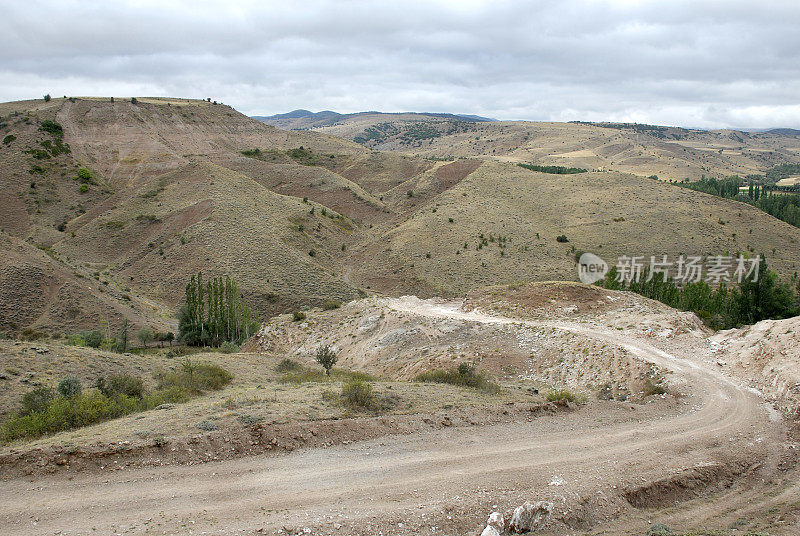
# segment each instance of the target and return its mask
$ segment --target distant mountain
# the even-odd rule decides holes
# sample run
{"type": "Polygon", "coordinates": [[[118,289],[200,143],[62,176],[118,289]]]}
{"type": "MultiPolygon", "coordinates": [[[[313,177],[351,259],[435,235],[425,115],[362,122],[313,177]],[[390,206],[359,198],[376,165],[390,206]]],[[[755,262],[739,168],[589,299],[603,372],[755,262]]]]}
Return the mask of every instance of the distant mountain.
{"type": "Polygon", "coordinates": [[[298,109],[287,113],[274,115],[270,116],[253,116],[254,119],[264,122],[268,122],[272,120],[297,119],[328,120],[335,120],[343,115],[329,110],[317,112],[313,112],[303,109],[298,109]]]}
{"type": "Polygon", "coordinates": [[[771,134],[777,135],[792,136],[800,136],[800,130],[791,128],[774,128],[776,129],[767,130],[766,133],[771,134]]]}
{"type": "Polygon", "coordinates": [[[470,114],[458,114],[427,112],[402,112],[394,113],[388,112],[368,111],[346,114],[341,114],[330,110],[315,112],[303,109],[298,109],[291,112],[269,116],[251,116],[255,119],[279,128],[291,130],[305,130],[330,126],[343,121],[348,121],[364,117],[385,116],[390,119],[421,120],[437,120],[446,119],[470,122],[487,122],[497,120],[470,114]]]}

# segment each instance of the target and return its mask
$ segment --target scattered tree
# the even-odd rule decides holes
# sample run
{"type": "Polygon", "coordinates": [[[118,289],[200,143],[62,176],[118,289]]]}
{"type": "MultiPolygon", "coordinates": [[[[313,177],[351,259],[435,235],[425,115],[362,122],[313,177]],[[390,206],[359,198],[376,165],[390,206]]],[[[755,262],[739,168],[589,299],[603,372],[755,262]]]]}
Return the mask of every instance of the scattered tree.
{"type": "Polygon", "coordinates": [[[316,361],[324,368],[326,375],[330,375],[331,370],[339,358],[336,353],[326,344],[319,347],[316,352],[316,361]]]}
{"type": "Polygon", "coordinates": [[[154,334],[152,330],[148,327],[144,327],[137,332],[137,337],[142,344],[142,347],[145,348],[150,341],[154,339],[154,334]]]}

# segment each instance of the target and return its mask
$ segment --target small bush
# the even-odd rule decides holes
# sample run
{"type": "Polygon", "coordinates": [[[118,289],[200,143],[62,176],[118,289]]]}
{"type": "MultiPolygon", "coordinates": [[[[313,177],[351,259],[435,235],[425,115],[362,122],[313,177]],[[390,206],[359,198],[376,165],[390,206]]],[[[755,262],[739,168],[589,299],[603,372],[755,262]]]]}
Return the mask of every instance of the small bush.
{"type": "Polygon", "coordinates": [[[3,138],[3,144],[7,145],[11,143],[15,140],[16,140],[16,136],[11,134],[8,135],[3,138]]]}
{"type": "Polygon", "coordinates": [[[217,425],[214,421],[210,420],[205,420],[198,423],[197,428],[203,431],[214,431],[218,429],[217,425]]]}
{"type": "Polygon", "coordinates": [[[60,395],[66,398],[73,398],[81,394],[82,386],[79,379],[75,377],[69,376],[60,381],[57,389],[60,395]]]}
{"type": "Polygon", "coordinates": [[[174,387],[180,388],[191,394],[197,394],[207,390],[219,390],[231,382],[233,377],[230,373],[220,366],[207,363],[194,363],[187,359],[181,365],[180,370],[158,373],[156,377],[158,389],[166,389],[174,387]]]}
{"type": "Polygon", "coordinates": [[[674,534],[674,533],[670,528],[665,525],[661,523],[656,523],[650,527],[650,528],[647,532],[647,536],[670,536],[674,534]]]}
{"type": "Polygon", "coordinates": [[[462,363],[456,369],[446,370],[441,369],[427,372],[420,374],[414,380],[420,382],[439,383],[443,383],[482,390],[487,392],[494,393],[499,392],[499,386],[491,381],[485,376],[475,371],[474,367],[467,364],[462,363]]]}
{"type": "Polygon", "coordinates": [[[127,397],[141,399],[144,394],[144,386],[143,382],[140,378],[127,374],[111,376],[107,381],[103,376],[97,380],[96,387],[104,396],[111,397],[125,396],[127,397]]]}
{"type": "Polygon", "coordinates": [[[357,378],[353,378],[342,385],[341,397],[343,402],[350,407],[365,409],[371,409],[375,404],[375,398],[373,392],[372,385],[357,378]]]}
{"type": "Polygon", "coordinates": [[[643,395],[646,397],[654,395],[661,395],[666,393],[667,391],[666,387],[662,383],[658,382],[654,382],[653,380],[648,378],[645,383],[643,389],[643,395]]]}
{"type": "Polygon", "coordinates": [[[560,235],[556,238],[557,242],[562,243],[564,243],[569,242],[569,241],[566,235],[562,234],[563,235],[560,235]]]}
{"type": "Polygon", "coordinates": [[[330,375],[332,367],[338,361],[338,357],[335,351],[328,345],[321,345],[316,352],[316,361],[324,368],[326,375],[330,375]]]}
{"type": "Polygon", "coordinates": [[[548,393],[546,399],[550,402],[555,402],[562,401],[575,402],[580,401],[580,397],[576,395],[570,391],[565,389],[557,390],[548,393]]]}
{"type": "Polygon", "coordinates": [[[240,351],[240,347],[234,343],[229,341],[223,341],[217,349],[218,352],[228,354],[233,353],[237,353],[240,351]]]}
{"type": "Polygon", "coordinates": [[[324,310],[332,310],[341,307],[341,302],[330,300],[324,302],[323,307],[324,310]]]}
{"type": "Polygon", "coordinates": [[[54,391],[48,387],[38,387],[23,396],[21,414],[24,415],[41,412],[45,410],[55,396],[54,391]]]}
{"type": "Polygon", "coordinates": [[[37,330],[33,328],[24,328],[20,334],[20,339],[26,341],[35,341],[46,337],[47,335],[43,332],[37,330]]]}
{"type": "Polygon", "coordinates": [[[302,321],[306,319],[306,314],[300,311],[295,311],[292,313],[293,319],[293,321],[302,321]]]}
{"type": "Polygon", "coordinates": [[[50,134],[56,138],[61,138],[63,135],[63,127],[58,123],[54,121],[50,120],[46,120],[41,123],[39,130],[46,132],[50,134]]]}
{"type": "Polygon", "coordinates": [[[299,371],[303,368],[300,364],[293,360],[288,358],[284,358],[276,367],[276,371],[280,373],[286,373],[299,371]]]}
{"type": "Polygon", "coordinates": [[[81,184],[79,188],[79,193],[85,193],[89,191],[89,187],[88,184],[81,184]]]}
{"type": "Polygon", "coordinates": [[[93,348],[100,348],[103,343],[104,338],[101,332],[96,330],[92,330],[94,331],[87,332],[83,334],[83,338],[86,346],[93,348]]]}

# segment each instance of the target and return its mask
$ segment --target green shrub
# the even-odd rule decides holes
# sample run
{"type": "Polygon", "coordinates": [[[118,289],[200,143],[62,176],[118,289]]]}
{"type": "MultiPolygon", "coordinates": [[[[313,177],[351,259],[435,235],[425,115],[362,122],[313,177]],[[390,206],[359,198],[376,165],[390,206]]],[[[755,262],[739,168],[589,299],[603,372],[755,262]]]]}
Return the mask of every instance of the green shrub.
{"type": "Polygon", "coordinates": [[[306,314],[300,311],[294,311],[292,314],[293,317],[293,321],[302,321],[306,319],[306,314]]]}
{"type": "Polygon", "coordinates": [[[556,238],[557,242],[562,243],[564,243],[569,242],[569,241],[566,235],[562,234],[563,235],[560,235],[556,238]]]}
{"type": "Polygon", "coordinates": [[[669,528],[665,525],[661,523],[653,524],[647,532],[647,536],[670,536],[675,533],[669,528]]]}
{"type": "Polygon", "coordinates": [[[280,373],[296,372],[303,368],[300,364],[293,360],[288,358],[284,358],[276,367],[276,371],[280,373]]]}
{"type": "Polygon", "coordinates": [[[234,343],[229,341],[223,341],[217,349],[218,352],[228,354],[233,353],[237,353],[240,351],[240,347],[234,343]]]}
{"type": "Polygon", "coordinates": [[[56,395],[51,388],[42,386],[43,387],[38,387],[24,395],[22,401],[22,408],[21,412],[23,415],[40,412],[44,411],[56,395]]]}
{"type": "Polygon", "coordinates": [[[73,334],[68,337],[67,344],[73,346],[86,346],[86,342],[82,335],[83,334],[73,334]]]}
{"type": "Polygon", "coordinates": [[[337,301],[329,300],[324,302],[323,307],[324,310],[332,310],[341,307],[341,302],[337,301]]]}
{"type": "Polygon", "coordinates": [[[440,369],[423,373],[417,376],[414,380],[419,382],[442,383],[473,388],[492,393],[499,392],[499,386],[491,381],[485,376],[475,371],[474,367],[462,362],[457,368],[449,370],[440,369]]]}
{"type": "Polygon", "coordinates": [[[555,390],[549,393],[546,398],[549,402],[566,401],[571,402],[575,402],[580,401],[580,397],[576,395],[570,391],[566,389],[562,389],[560,390],[555,390]]]}
{"type": "Polygon", "coordinates": [[[76,396],[81,394],[82,386],[79,379],[73,376],[69,376],[62,379],[59,383],[57,389],[60,395],[66,398],[73,398],[76,396]]]}
{"type": "MultiPolygon", "coordinates": [[[[7,442],[24,438],[35,438],[97,423],[122,416],[154,408],[166,403],[177,403],[190,399],[186,389],[176,385],[168,385],[151,392],[144,391],[141,380],[129,375],[117,375],[107,381],[102,378],[98,380],[98,389],[82,393],[77,379],[65,378],[59,385],[60,396],[56,397],[52,389],[40,387],[24,395],[21,411],[4,422],[0,429],[0,442],[7,442]]],[[[214,382],[205,377],[201,368],[198,378],[199,383],[214,384],[214,382]]]]}
{"type": "Polygon", "coordinates": [[[50,134],[55,138],[59,138],[63,137],[63,130],[62,126],[58,123],[54,121],[50,120],[46,120],[41,123],[39,130],[46,132],[50,134]]]}
{"type": "Polygon", "coordinates": [[[207,390],[217,390],[221,389],[232,381],[233,376],[223,368],[217,365],[206,363],[194,363],[187,359],[181,365],[180,369],[167,372],[158,373],[156,377],[158,389],[168,389],[172,387],[178,387],[191,394],[197,394],[207,390]]]}
{"type": "Polygon", "coordinates": [[[547,166],[519,163],[518,166],[529,170],[552,174],[569,174],[584,173],[589,170],[582,168],[576,168],[560,166],[547,166]]]}
{"type": "Polygon", "coordinates": [[[79,188],[79,193],[85,193],[89,191],[89,187],[88,184],[81,184],[79,188]]]}
{"type": "Polygon", "coordinates": [[[365,409],[371,409],[375,404],[375,398],[373,392],[372,385],[357,378],[354,378],[349,380],[342,385],[341,397],[343,402],[350,407],[365,409]]]}
{"type": "Polygon", "coordinates": [[[93,330],[82,334],[86,346],[93,348],[100,348],[104,342],[104,338],[101,332],[96,330],[93,330]]]}
{"type": "Polygon", "coordinates": [[[140,378],[127,374],[113,375],[107,380],[103,377],[98,378],[96,385],[97,389],[105,396],[110,397],[124,396],[128,397],[142,399],[144,392],[144,386],[143,382],[140,378]]]}
{"type": "Polygon", "coordinates": [[[3,144],[7,145],[11,143],[15,140],[16,140],[16,136],[11,134],[8,135],[3,138],[3,144]]]}
{"type": "Polygon", "coordinates": [[[337,363],[338,357],[335,351],[328,345],[321,345],[316,352],[316,361],[324,368],[326,375],[330,375],[332,367],[337,363]]]}

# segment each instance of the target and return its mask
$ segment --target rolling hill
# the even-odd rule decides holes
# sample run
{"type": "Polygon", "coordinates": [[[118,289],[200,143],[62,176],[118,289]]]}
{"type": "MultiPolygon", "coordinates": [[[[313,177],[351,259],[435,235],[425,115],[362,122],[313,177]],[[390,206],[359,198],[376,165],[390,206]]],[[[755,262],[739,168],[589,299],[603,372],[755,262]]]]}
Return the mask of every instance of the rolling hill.
{"type": "Polygon", "coordinates": [[[662,163],[666,170],[734,167],[762,171],[776,162],[796,160],[791,138],[757,134],[735,141],[743,133],[706,133],[667,128],[661,137],[629,128],[579,124],[478,122],[449,117],[361,114],[338,125],[310,131],[285,131],[243,115],[225,105],[186,99],[140,98],[135,102],[96,97],[0,103],[0,151],[0,179],[5,193],[0,214],[4,258],[0,274],[15,292],[0,316],[0,329],[16,333],[28,327],[57,333],[94,328],[105,322],[113,329],[125,317],[137,327],[174,328],[174,315],[182,301],[184,285],[193,272],[234,277],[261,317],[371,294],[457,295],[487,284],[576,278],[575,257],[579,251],[592,251],[612,262],[618,255],[701,254],[746,251],[767,253],[772,267],[787,278],[800,267],[800,231],[750,206],[644,178],[662,163]],[[529,171],[516,165],[520,160],[605,169],[566,176],[529,171]],[[406,131],[359,144],[352,140],[364,130],[387,121],[406,131]],[[747,150],[702,150],[690,144],[749,144],[747,150]],[[416,140],[410,133],[423,137],[430,127],[440,134],[416,140]],[[613,171],[603,167],[613,159],[613,171]]]}

